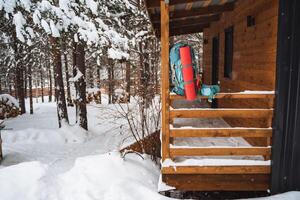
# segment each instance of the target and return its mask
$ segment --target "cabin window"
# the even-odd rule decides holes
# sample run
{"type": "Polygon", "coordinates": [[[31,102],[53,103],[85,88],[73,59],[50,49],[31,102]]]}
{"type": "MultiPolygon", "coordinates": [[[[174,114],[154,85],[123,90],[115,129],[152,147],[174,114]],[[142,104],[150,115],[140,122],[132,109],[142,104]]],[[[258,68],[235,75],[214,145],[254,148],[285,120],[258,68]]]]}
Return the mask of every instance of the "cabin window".
{"type": "Polygon", "coordinates": [[[234,30],[233,26],[229,27],[230,28],[225,29],[225,44],[224,61],[224,77],[227,78],[232,78],[232,74],[233,56],[233,34],[234,30]]]}

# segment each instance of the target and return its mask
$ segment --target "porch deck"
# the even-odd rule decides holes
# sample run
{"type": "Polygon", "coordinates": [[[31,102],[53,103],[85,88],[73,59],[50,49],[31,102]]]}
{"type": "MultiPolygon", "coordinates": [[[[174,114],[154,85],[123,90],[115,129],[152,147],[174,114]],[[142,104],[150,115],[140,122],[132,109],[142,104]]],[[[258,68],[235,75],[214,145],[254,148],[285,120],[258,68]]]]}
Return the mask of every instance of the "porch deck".
{"type": "MultiPolygon", "coordinates": [[[[166,152],[166,157],[162,164],[162,180],[168,185],[174,187],[179,190],[214,191],[264,191],[269,190],[271,145],[272,131],[271,125],[273,114],[273,109],[274,91],[247,91],[249,92],[231,93],[221,93],[217,94],[216,98],[221,99],[261,99],[259,98],[269,99],[269,106],[265,108],[224,108],[212,109],[199,104],[200,108],[190,103],[189,108],[183,108],[184,103],[176,104],[178,100],[183,101],[183,97],[172,94],[170,96],[170,105],[169,109],[170,123],[166,126],[168,135],[163,141],[162,145],[166,152]],[[223,117],[267,119],[269,123],[267,127],[231,127],[222,119],[223,117]],[[265,139],[265,146],[253,146],[246,141],[250,138],[256,140],[265,139]]],[[[199,97],[199,99],[205,99],[208,97],[199,97]]]]}
{"type": "MultiPolygon", "coordinates": [[[[274,97],[274,92],[270,91],[275,89],[275,69],[276,59],[278,0],[224,0],[220,1],[208,0],[178,0],[174,1],[160,0],[146,0],[146,5],[155,33],[161,37],[161,80],[162,102],[162,181],[168,185],[182,191],[267,191],[270,187],[270,165],[272,138],[272,125],[274,97]],[[203,49],[204,83],[209,84],[216,84],[220,81],[222,91],[264,90],[268,91],[249,91],[234,93],[220,93],[215,96],[220,101],[227,100],[231,101],[214,109],[206,107],[193,107],[187,108],[174,106],[174,102],[184,98],[170,93],[169,82],[169,59],[170,37],[185,34],[197,33],[203,31],[203,49]],[[213,120],[222,118],[232,126],[207,126],[182,123],[178,125],[178,119],[213,120]],[[238,145],[232,141],[237,141],[238,145]]],[[[207,97],[198,97],[203,100],[207,97]]]]}

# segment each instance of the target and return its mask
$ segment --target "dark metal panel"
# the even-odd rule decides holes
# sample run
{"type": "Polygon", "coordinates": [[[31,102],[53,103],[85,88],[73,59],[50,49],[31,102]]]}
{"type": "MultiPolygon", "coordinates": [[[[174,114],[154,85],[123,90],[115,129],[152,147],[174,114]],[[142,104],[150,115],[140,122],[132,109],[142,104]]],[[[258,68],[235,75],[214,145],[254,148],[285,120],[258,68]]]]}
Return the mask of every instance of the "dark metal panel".
{"type": "Polygon", "coordinates": [[[300,190],[300,28],[299,24],[300,18],[300,0],[280,0],[279,10],[279,14],[277,62],[277,75],[276,88],[276,103],[274,125],[272,156],[272,170],[271,191],[273,194],[294,190],[300,190]]]}

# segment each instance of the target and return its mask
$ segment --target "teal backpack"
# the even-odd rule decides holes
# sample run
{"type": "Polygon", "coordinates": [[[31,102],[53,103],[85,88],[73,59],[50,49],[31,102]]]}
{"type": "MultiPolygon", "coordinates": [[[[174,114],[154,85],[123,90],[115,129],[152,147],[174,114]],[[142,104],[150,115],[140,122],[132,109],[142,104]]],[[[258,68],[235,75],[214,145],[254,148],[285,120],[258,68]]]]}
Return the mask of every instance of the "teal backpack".
{"type": "Polygon", "coordinates": [[[209,97],[208,98],[208,102],[212,102],[212,99],[214,99],[215,95],[220,92],[220,88],[219,85],[208,85],[202,84],[201,89],[201,95],[209,97]]]}
{"type": "MultiPolygon", "coordinates": [[[[191,50],[192,56],[193,67],[195,80],[196,80],[197,70],[197,66],[194,51],[190,45],[182,43],[177,43],[171,48],[170,53],[170,83],[172,84],[171,91],[172,92],[176,93],[178,95],[184,96],[185,94],[184,87],[184,83],[182,71],[182,66],[180,58],[180,54],[179,49],[182,47],[189,46],[191,50]]],[[[199,89],[197,87],[196,93],[204,96],[208,96],[208,101],[211,102],[214,97],[215,97],[216,93],[220,92],[220,88],[219,85],[208,85],[202,84],[201,86],[201,90],[197,90],[199,89]]]]}
{"type": "Polygon", "coordinates": [[[177,43],[171,48],[170,53],[170,75],[171,73],[170,79],[170,83],[172,83],[171,92],[173,92],[179,95],[184,96],[185,92],[184,91],[184,83],[182,71],[182,66],[180,58],[180,53],[179,49],[182,47],[184,47],[189,46],[191,50],[192,56],[193,67],[194,71],[194,76],[196,80],[197,69],[197,65],[196,62],[195,55],[194,51],[190,45],[182,43],[177,43]]]}

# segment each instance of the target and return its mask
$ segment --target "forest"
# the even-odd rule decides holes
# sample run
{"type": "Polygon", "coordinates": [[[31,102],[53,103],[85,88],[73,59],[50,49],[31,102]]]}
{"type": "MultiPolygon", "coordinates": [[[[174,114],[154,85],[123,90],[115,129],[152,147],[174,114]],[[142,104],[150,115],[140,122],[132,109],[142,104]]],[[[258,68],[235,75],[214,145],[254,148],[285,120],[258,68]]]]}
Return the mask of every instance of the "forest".
{"type": "MultiPolygon", "coordinates": [[[[0,91],[16,97],[20,108],[20,114],[26,113],[25,99],[29,100],[29,112],[33,115],[35,102],[55,101],[57,106],[58,123],[60,127],[69,122],[68,106],[76,106],[76,124],[88,131],[87,103],[93,102],[101,105],[102,94],[107,94],[108,104],[127,104],[133,101],[136,106],[131,106],[135,109],[121,109],[122,115],[127,121],[133,136],[137,142],[142,138],[160,129],[160,110],[159,106],[160,82],[160,53],[159,38],[155,33],[149,20],[144,1],[124,1],[120,0],[104,1],[48,1],[34,2],[23,0],[19,1],[1,1],[1,28],[0,91]]],[[[195,34],[188,37],[180,36],[173,38],[174,41],[187,40],[200,50],[196,54],[200,57],[202,34],[195,34]]]]}

